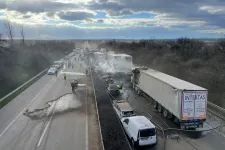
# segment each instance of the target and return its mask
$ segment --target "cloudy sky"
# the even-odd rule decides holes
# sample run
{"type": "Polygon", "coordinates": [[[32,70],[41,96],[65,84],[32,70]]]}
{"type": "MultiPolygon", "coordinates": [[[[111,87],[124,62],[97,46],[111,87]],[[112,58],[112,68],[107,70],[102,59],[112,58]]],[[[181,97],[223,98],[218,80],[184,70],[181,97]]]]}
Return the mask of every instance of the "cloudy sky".
{"type": "Polygon", "coordinates": [[[175,38],[183,36],[186,36],[194,38],[209,38],[224,37],[225,33],[225,0],[0,0],[0,34],[4,29],[4,19],[8,18],[12,23],[15,29],[16,35],[19,38],[19,31],[22,25],[23,26],[27,38],[36,39],[112,39],[116,38],[123,39],[135,39],[158,38],[175,38]]]}

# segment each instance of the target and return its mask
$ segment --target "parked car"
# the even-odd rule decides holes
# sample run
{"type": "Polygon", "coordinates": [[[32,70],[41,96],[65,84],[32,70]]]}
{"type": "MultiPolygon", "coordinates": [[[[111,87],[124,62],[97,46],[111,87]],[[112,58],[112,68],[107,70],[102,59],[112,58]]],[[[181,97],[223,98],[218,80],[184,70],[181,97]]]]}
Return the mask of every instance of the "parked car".
{"type": "Polygon", "coordinates": [[[134,110],[130,105],[128,102],[129,101],[123,100],[119,100],[121,101],[114,100],[113,103],[113,107],[115,110],[117,114],[120,119],[124,117],[128,117],[135,116],[135,114],[134,110]]]}
{"type": "Polygon", "coordinates": [[[125,117],[121,119],[122,124],[125,131],[127,135],[130,139],[134,147],[139,146],[156,145],[157,143],[156,129],[155,125],[154,125],[144,116],[133,116],[131,117],[125,117]]]}
{"type": "Polygon", "coordinates": [[[57,69],[53,67],[49,69],[47,73],[49,75],[55,75],[57,73],[57,69]]]}
{"type": "Polygon", "coordinates": [[[108,93],[109,91],[110,96],[119,96],[120,94],[120,92],[121,86],[117,84],[109,84],[107,88],[108,93]]]}
{"type": "Polygon", "coordinates": [[[53,68],[60,69],[61,65],[57,64],[53,64],[55,65],[50,66],[50,68],[53,68]]]}

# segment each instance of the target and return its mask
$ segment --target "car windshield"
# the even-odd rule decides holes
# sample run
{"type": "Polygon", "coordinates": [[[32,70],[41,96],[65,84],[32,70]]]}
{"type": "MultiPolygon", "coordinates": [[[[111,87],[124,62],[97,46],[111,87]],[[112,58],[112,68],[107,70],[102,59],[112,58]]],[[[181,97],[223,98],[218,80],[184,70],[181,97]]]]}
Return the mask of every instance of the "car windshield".
{"type": "Polygon", "coordinates": [[[140,137],[144,137],[155,136],[156,134],[155,128],[150,128],[152,129],[148,129],[140,130],[140,137]]]}
{"type": "Polygon", "coordinates": [[[49,71],[55,71],[57,69],[53,68],[50,68],[49,71]]]}
{"type": "Polygon", "coordinates": [[[132,111],[125,111],[122,113],[126,116],[130,116],[134,114],[134,112],[132,111]]]}

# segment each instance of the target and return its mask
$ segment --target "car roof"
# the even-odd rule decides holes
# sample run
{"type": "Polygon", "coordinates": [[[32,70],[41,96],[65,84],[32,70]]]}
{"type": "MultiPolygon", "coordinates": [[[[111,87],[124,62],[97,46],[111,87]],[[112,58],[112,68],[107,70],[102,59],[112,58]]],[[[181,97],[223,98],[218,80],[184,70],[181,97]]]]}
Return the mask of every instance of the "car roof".
{"type": "Polygon", "coordinates": [[[118,89],[117,84],[109,84],[109,89],[118,89]]]}
{"type": "Polygon", "coordinates": [[[132,121],[133,125],[134,123],[136,127],[141,130],[142,129],[156,128],[155,127],[155,125],[150,122],[152,121],[148,120],[145,116],[133,116],[128,118],[131,123],[132,121]]]}
{"type": "Polygon", "coordinates": [[[133,109],[128,102],[120,102],[122,103],[117,103],[117,104],[120,109],[120,110],[125,111],[133,111],[133,109]]]}

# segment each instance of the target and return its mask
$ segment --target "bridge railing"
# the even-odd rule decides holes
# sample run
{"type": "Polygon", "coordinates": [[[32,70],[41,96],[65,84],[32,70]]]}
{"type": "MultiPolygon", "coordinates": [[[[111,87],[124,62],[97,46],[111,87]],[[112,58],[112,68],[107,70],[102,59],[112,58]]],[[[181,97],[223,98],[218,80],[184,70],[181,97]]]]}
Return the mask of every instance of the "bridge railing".
{"type": "Polygon", "coordinates": [[[47,68],[41,72],[26,82],[11,92],[2,98],[0,100],[0,109],[10,102],[10,101],[18,95],[32,84],[45,74],[48,68],[47,68]]]}
{"type": "Polygon", "coordinates": [[[215,115],[216,116],[217,116],[222,119],[225,120],[225,109],[219,106],[208,101],[207,105],[208,109],[208,111],[209,111],[215,115]]]}

